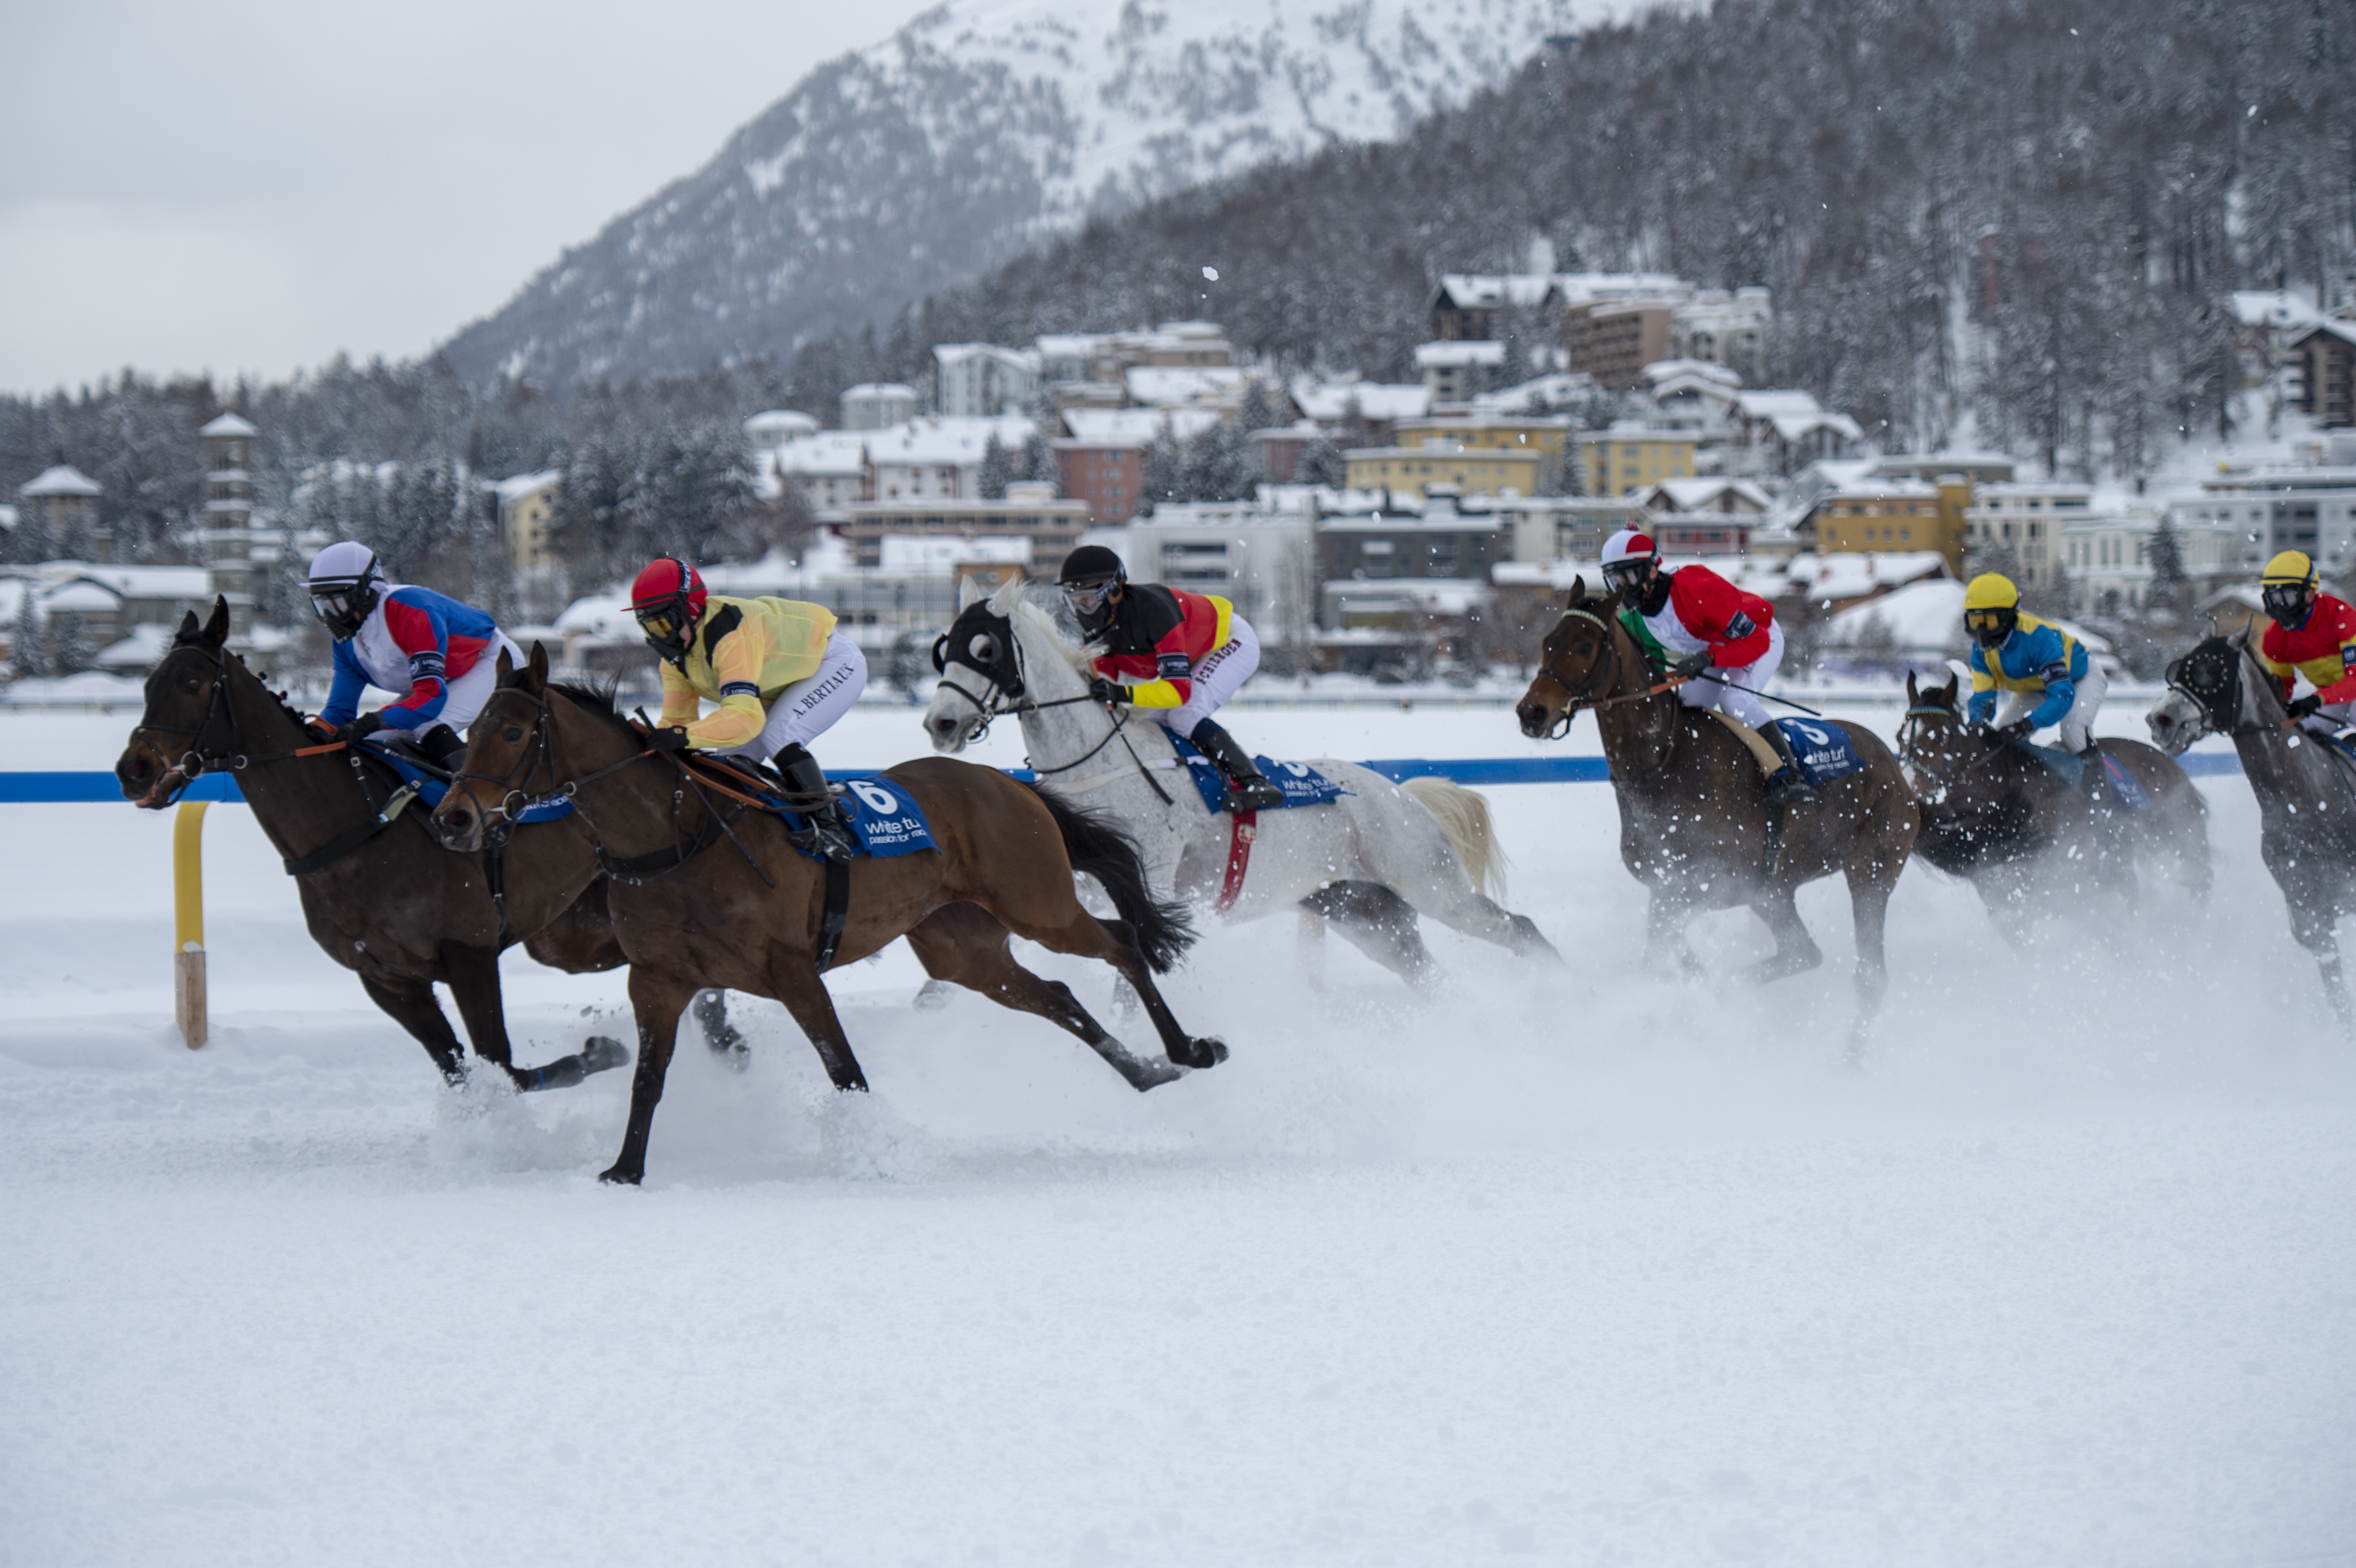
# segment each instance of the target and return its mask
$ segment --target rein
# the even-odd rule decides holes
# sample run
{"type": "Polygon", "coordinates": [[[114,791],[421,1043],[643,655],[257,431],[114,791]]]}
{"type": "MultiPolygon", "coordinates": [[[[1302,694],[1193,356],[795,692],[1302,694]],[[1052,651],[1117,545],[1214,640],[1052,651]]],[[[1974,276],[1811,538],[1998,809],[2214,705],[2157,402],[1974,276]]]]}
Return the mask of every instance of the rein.
{"type": "MultiPolygon", "coordinates": [[[[1096,700],[1086,692],[1074,697],[1040,701],[1026,697],[1021,669],[1022,647],[1019,636],[1010,636],[1010,652],[1017,666],[1012,686],[1005,685],[985,671],[963,659],[949,660],[984,676],[987,702],[945,677],[942,684],[975,707],[982,720],[967,743],[985,738],[995,717],[1009,715],[1020,716],[1096,700]]],[[[1108,733],[1093,747],[1075,761],[1052,767],[1042,767],[1026,756],[1035,778],[1047,778],[1068,773],[1089,762],[1119,740],[1143,779],[1166,806],[1173,804],[1124,733],[1130,715],[1126,705],[1117,705],[1121,710],[1112,716],[1108,733]]]]}
{"type": "Polygon", "coordinates": [[[1590,695],[1597,686],[1616,682],[1621,673],[1621,656],[1617,627],[1606,624],[1602,618],[1582,609],[1572,608],[1563,611],[1565,620],[1575,616],[1595,625],[1603,637],[1611,657],[1608,681],[1591,675],[1582,688],[1574,688],[1549,666],[1540,665],[1539,675],[1551,681],[1565,693],[1567,699],[1561,717],[1549,728],[1545,738],[1550,740],[1567,735],[1577,714],[1648,699],[1680,688],[1691,677],[1673,677],[1641,690],[1603,697],[1590,695]]]}

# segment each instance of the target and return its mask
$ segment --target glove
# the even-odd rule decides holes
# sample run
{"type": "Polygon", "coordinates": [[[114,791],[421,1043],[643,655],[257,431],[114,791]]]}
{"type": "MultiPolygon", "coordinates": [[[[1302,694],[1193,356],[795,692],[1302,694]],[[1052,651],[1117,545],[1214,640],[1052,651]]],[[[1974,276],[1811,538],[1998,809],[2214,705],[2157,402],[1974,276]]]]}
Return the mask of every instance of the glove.
{"type": "Polygon", "coordinates": [[[348,742],[356,742],[386,727],[381,710],[373,710],[357,716],[342,731],[342,738],[348,742]]]}
{"type": "Polygon", "coordinates": [[[333,742],[339,738],[340,732],[337,727],[319,717],[315,716],[305,720],[305,730],[320,743],[333,742]]]}
{"type": "Polygon", "coordinates": [[[1704,650],[1688,656],[1675,662],[1670,667],[1670,673],[1684,677],[1697,677],[1710,667],[1713,656],[1709,651],[1704,650]]]}
{"type": "Polygon", "coordinates": [[[2015,740],[2027,741],[2034,731],[2036,726],[2031,719],[2024,718],[2004,727],[2003,733],[2015,740]]]}
{"type": "Polygon", "coordinates": [[[1128,689],[1121,684],[1103,677],[1097,677],[1089,682],[1089,695],[1095,700],[1108,705],[1127,704],[1130,699],[1128,689]]]}
{"type": "Polygon", "coordinates": [[[647,737],[648,746],[654,751],[675,752],[688,749],[691,743],[685,727],[678,725],[651,729],[647,737]]]}
{"type": "Polygon", "coordinates": [[[2322,705],[2319,694],[2311,692],[2290,702],[2287,706],[2287,716],[2293,720],[2301,720],[2319,712],[2322,705]]]}

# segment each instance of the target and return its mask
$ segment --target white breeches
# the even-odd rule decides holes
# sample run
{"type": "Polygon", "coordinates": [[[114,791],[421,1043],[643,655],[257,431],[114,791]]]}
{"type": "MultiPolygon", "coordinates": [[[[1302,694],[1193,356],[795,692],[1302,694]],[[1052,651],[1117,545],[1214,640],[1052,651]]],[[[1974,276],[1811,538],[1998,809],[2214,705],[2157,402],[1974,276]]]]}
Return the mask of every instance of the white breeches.
{"type": "Polygon", "coordinates": [[[1257,668],[1260,648],[1251,625],[1238,615],[1230,615],[1230,640],[1198,661],[1190,672],[1191,692],[1188,701],[1174,709],[1141,710],[1181,737],[1191,738],[1196,725],[1224,705],[1257,668]]]}
{"type": "Polygon", "coordinates": [[[798,743],[806,746],[848,712],[867,684],[867,667],[862,652],[850,636],[838,629],[823,649],[819,669],[810,677],[786,688],[770,706],[766,724],[758,735],[736,747],[721,749],[721,754],[744,756],[766,763],[789,745],[798,743]]]}
{"type": "Polygon", "coordinates": [[[505,650],[514,668],[520,668],[528,662],[522,650],[502,632],[497,645],[486,647],[467,672],[448,683],[446,700],[439,716],[416,727],[419,734],[439,723],[463,734],[497,686],[498,656],[505,650]]]}
{"type": "Polygon", "coordinates": [[[1764,730],[1770,718],[1756,693],[1763,690],[1780,667],[1785,645],[1781,622],[1770,622],[1768,650],[1751,665],[1721,671],[1727,681],[1699,677],[1688,681],[1676,690],[1680,702],[1691,708],[1714,709],[1756,730],[1764,730]]]}
{"type": "MultiPolygon", "coordinates": [[[[2058,724],[2061,748],[2073,753],[2083,751],[2090,738],[2093,725],[2107,692],[2107,679],[2090,657],[2087,676],[2074,682],[2075,700],[2058,724]]],[[[2045,700],[2043,694],[2008,690],[2000,691],[1991,724],[1999,729],[2028,716],[2045,700]]]]}

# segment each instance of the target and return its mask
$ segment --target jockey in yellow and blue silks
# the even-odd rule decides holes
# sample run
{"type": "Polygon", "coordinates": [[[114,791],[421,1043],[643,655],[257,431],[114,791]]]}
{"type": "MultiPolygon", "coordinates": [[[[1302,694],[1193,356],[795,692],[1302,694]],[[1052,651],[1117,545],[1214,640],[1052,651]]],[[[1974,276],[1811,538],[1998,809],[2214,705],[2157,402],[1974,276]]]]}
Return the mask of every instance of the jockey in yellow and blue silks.
{"type": "MultiPolygon", "coordinates": [[[[1972,580],[1965,598],[1965,621],[1972,641],[1969,658],[1974,688],[1966,713],[1971,720],[2025,740],[2037,730],[2058,725],[2062,749],[2083,755],[2094,750],[2092,728],[2106,692],[2106,678],[2081,643],[2065,630],[2019,610],[2018,588],[2002,575],[1987,573],[1972,580]]],[[[2090,794],[2100,769],[2088,767],[2090,794]]]]}

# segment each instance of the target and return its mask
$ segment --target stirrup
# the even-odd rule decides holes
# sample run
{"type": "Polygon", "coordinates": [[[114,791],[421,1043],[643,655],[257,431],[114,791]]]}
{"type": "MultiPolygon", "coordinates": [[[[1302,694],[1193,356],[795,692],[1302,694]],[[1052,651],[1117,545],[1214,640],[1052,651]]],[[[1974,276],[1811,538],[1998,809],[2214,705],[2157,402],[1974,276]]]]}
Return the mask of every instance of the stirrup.
{"type": "Polygon", "coordinates": [[[1786,763],[1766,780],[1766,798],[1772,804],[1810,803],[1817,799],[1815,789],[1795,763],[1786,763]]]}
{"type": "Polygon", "coordinates": [[[1282,806],[1285,797],[1280,788],[1264,778],[1247,781],[1232,781],[1221,803],[1221,810],[1231,814],[1249,810],[1274,809],[1282,806]]]}

